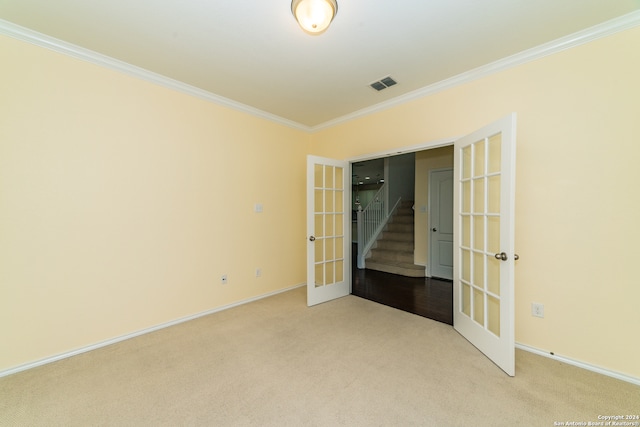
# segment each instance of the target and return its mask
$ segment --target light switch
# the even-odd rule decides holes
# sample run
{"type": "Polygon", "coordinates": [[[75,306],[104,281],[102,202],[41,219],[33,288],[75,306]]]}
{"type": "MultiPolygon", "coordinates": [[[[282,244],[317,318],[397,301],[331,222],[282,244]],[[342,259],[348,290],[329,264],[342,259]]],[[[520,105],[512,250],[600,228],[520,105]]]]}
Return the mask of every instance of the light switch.
{"type": "Polygon", "coordinates": [[[254,209],[256,213],[262,213],[263,211],[263,205],[261,204],[255,204],[255,205],[254,209]]]}

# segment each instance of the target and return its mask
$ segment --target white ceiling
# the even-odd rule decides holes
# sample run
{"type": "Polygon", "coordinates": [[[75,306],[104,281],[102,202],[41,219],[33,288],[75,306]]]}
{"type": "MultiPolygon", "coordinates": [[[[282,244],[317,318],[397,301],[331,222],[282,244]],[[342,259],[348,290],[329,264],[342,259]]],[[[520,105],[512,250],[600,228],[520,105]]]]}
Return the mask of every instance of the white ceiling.
{"type": "Polygon", "coordinates": [[[327,32],[319,36],[309,36],[299,28],[290,11],[289,0],[0,0],[0,19],[108,56],[296,123],[305,128],[311,128],[393,99],[478,67],[640,9],[640,0],[338,0],[338,14],[327,32]],[[379,93],[367,85],[390,74],[399,83],[379,93]]]}

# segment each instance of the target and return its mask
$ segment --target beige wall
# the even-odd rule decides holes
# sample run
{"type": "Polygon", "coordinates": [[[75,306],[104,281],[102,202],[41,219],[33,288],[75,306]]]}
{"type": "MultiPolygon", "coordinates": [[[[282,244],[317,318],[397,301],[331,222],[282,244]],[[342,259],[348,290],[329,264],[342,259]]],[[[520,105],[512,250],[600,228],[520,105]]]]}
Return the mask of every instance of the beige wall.
{"type": "Polygon", "coordinates": [[[429,202],[428,198],[429,194],[429,172],[434,169],[453,168],[453,146],[449,146],[428,150],[416,152],[415,183],[415,230],[414,228],[415,241],[414,262],[418,265],[428,265],[429,249],[429,239],[430,235],[428,226],[429,222],[428,212],[429,202]]]}
{"type": "Polygon", "coordinates": [[[0,371],[262,294],[305,283],[305,175],[308,134],[300,132],[34,46],[1,36],[2,65],[0,69],[0,349],[0,371]],[[263,214],[253,213],[256,202],[265,205],[263,214]],[[221,286],[220,275],[228,273],[229,283],[221,286]],[[254,277],[256,267],[262,268],[262,278],[254,277]]]}
{"type": "Polygon", "coordinates": [[[640,200],[635,187],[640,180],[637,108],[640,97],[640,29],[637,28],[308,136],[302,133],[15,40],[0,37],[3,62],[0,72],[0,343],[0,371],[247,298],[302,283],[305,278],[305,161],[306,153],[345,159],[465,134],[515,110],[518,114],[516,247],[521,257],[516,270],[516,341],[640,378],[640,367],[637,363],[640,291],[633,266],[638,253],[640,200]],[[545,303],[545,319],[530,317],[530,302],[545,303]],[[254,203],[264,203],[264,214],[253,213],[254,203]],[[222,273],[229,274],[229,285],[218,284],[222,273]],[[263,268],[263,278],[254,278],[254,267],[263,268]]]}
{"type": "Polygon", "coordinates": [[[637,165],[640,156],[638,106],[640,95],[640,28],[635,28],[427,97],[314,134],[311,143],[312,154],[346,159],[466,134],[513,111],[518,113],[517,143],[516,248],[521,258],[516,267],[516,341],[577,360],[640,378],[640,365],[638,361],[640,320],[639,311],[640,288],[635,267],[640,239],[640,203],[637,186],[640,181],[640,169],[637,165]],[[545,303],[545,319],[531,317],[530,302],[545,303]]]}

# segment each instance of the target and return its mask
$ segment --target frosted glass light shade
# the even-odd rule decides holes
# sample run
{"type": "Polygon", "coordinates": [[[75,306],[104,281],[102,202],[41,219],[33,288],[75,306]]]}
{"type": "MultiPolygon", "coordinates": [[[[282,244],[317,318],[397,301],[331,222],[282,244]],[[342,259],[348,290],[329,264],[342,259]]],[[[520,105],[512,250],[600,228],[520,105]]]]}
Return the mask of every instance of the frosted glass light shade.
{"type": "Polygon", "coordinates": [[[337,12],[337,4],[336,0],[293,0],[291,6],[292,12],[302,29],[309,34],[316,35],[323,33],[329,26],[337,12]]]}

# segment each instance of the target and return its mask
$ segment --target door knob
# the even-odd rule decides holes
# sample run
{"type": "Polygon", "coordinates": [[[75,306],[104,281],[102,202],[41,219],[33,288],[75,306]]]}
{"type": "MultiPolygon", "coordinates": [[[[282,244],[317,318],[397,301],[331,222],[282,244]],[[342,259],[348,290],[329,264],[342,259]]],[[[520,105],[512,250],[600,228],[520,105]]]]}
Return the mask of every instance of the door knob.
{"type": "Polygon", "coordinates": [[[498,254],[495,254],[495,258],[499,260],[506,261],[508,258],[507,254],[504,252],[502,252],[498,254]]]}
{"type": "Polygon", "coordinates": [[[313,242],[314,241],[317,239],[313,236],[311,236],[310,235],[309,240],[313,242]]]}
{"type": "Polygon", "coordinates": [[[518,254],[514,254],[514,260],[519,260],[519,255],[518,254]]]}
{"type": "Polygon", "coordinates": [[[436,228],[432,228],[432,231],[435,232],[438,230],[436,228]]]}

